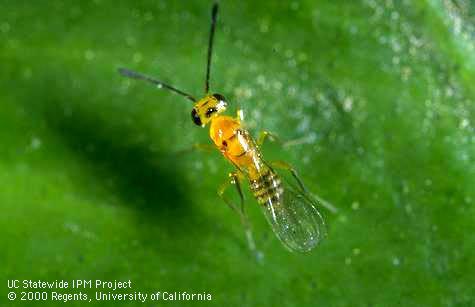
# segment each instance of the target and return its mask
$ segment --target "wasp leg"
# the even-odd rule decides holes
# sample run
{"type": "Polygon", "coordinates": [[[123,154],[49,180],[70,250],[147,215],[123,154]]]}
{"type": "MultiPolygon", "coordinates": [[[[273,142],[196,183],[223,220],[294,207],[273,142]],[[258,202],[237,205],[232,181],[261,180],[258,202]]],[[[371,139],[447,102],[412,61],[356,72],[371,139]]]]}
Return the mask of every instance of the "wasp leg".
{"type": "Polygon", "coordinates": [[[189,153],[195,151],[202,151],[210,153],[216,151],[216,147],[214,145],[210,144],[204,144],[196,143],[191,146],[191,147],[178,150],[179,151],[175,151],[176,154],[184,154],[189,153]]]}
{"type": "Polygon", "coordinates": [[[253,254],[255,254],[258,259],[263,258],[261,254],[256,248],[256,247],[252,232],[251,225],[247,216],[244,205],[244,198],[241,187],[239,174],[237,172],[233,172],[229,174],[230,180],[225,182],[218,190],[218,194],[223,201],[235,212],[239,215],[240,219],[245,231],[245,233],[249,248],[253,254]],[[240,201],[240,205],[237,205],[225,196],[225,192],[231,184],[235,186],[239,196],[240,201]]]}
{"type": "Polygon", "coordinates": [[[244,114],[243,110],[239,108],[237,111],[237,118],[239,122],[239,123],[243,122],[244,118],[244,114]]]}
{"type": "Polygon", "coordinates": [[[329,202],[319,196],[312,193],[307,189],[297,172],[289,163],[282,161],[273,161],[275,162],[271,162],[271,164],[274,168],[286,170],[290,172],[292,176],[296,181],[299,187],[305,194],[311,198],[315,199],[316,201],[331,212],[336,214],[339,210],[333,205],[329,202]]]}
{"type": "Polygon", "coordinates": [[[286,141],[282,140],[279,136],[271,132],[265,130],[260,132],[257,142],[257,145],[262,146],[264,142],[268,139],[271,141],[274,141],[280,144],[282,147],[287,148],[292,146],[299,145],[307,143],[309,143],[309,137],[305,136],[297,139],[294,139],[286,141]]]}
{"type": "Polygon", "coordinates": [[[266,139],[270,139],[271,141],[275,141],[281,144],[282,145],[285,143],[275,134],[265,130],[264,130],[260,132],[257,142],[257,145],[262,146],[264,143],[266,139]]]}

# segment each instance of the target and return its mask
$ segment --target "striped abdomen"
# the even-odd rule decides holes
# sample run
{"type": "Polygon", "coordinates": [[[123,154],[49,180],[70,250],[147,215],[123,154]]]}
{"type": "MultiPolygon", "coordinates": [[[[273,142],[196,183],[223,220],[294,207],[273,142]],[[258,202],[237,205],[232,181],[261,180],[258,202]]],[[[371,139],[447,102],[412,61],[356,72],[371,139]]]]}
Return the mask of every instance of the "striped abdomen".
{"type": "Polygon", "coordinates": [[[259,204],[264,205],[270,204],[275,206],[283,201],[283,194],[284,190],[282,186],[281,180],[277,174],[272,170],[267,168],[255,179],[250,179],[250,187],[253,194],[257,200],[259,204]]]}

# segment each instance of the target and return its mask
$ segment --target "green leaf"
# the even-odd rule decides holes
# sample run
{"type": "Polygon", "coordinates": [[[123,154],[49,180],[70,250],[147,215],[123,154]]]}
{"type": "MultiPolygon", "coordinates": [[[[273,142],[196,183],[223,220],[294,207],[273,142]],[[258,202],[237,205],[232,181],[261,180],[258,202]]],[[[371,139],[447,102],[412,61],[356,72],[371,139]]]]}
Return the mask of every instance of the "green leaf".
{"type": "MultiPolygon", "coordinates": [[[[220,5],[210,87],[229,99],[233,113],[238,107],[244,109],[246,127],[256,136],[264,128],[297,145],[284,148],[275,143],[263,146],[264,159],[287,161],[299,171],[309,189],[338,208],[335,214],[321,207],[329,231],[325,241],[309,254],[290,254],[278,241],[246,187],[246,204],[263,261],[257,262],[249,252],[239,219],[215,193],[233,168],[219,153],[183,152],[196,143],[210,143],[207,130],[195,127],[190,117],[192,104],[181,96],[118,75],[117,68],[125,67],[152,75],[200,98],[203,90],[211,5],[205,2],[117,1],[102,0],[74,2],[3,2],[0,17],[0,259],[2,280],[132,280],[130,290],[87,289],[45,290],[66,293],[85,293],[94,300],[96,291],[116,293],[149,293],[164,292],[211,293],[212,301],[160,301],[159,305],[272,306],[469,306],[474,301],[475,267],[475,157],[475,5],[467,0],[385,1],[223,1],[220,5]]],[[[143,306],[138,300],[94,302],[101,306],[143,306]]],[[[28,303],[2,297],[2,306],[28,303]]],[[[62,301],[48,301],[47,306],[64,306],[62,301]]],[[[72,301],[68,306],[85,306],[83,301],[72,301]]]]}

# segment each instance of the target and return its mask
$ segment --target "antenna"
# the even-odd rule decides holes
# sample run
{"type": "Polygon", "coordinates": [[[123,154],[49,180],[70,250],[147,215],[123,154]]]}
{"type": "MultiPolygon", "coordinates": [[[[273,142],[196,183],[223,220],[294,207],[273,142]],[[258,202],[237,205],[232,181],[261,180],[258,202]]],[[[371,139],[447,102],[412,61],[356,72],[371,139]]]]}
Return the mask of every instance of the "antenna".
{"type": "Polygon", "coordinates": [[[118,71],[120,74],[126,77],[139,80],[143,80],[155,85],[159,88],[164,88],[174,92],[185,97],[193,102],[194,102],[198,101],[191,95],[175,88],[174,87],[163,82],[153,78],[134,71],[124,68],[119,68],[118,71]]]}
{"type": "Polygon", "coordinates": [[[212,10],[211,26],[210,31],[208,46],[207,61],[206,77],[205,84],[205,93],[209,93],[209,82],[210,76],[211,60],[212,56],[213,42],[216,24],[218,9],[218,3],[214,3],[212,10]]]}

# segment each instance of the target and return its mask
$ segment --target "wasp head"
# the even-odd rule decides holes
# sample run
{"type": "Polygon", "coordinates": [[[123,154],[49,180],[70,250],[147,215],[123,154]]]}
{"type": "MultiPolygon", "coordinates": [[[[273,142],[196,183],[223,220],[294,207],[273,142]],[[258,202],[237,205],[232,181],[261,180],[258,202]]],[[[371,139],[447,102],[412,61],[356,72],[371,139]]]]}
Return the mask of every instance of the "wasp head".
{"type": "Polygon", "coordinates": [[[212,118],[220,113],[225,112],[227,105],[226,99],[222,95],[218,94],[211,94],[213,95],[208,95],[197,102],[193,108],[191,114],[193,122],[197,125],[203,127],[210,122],[212,118]]]}

